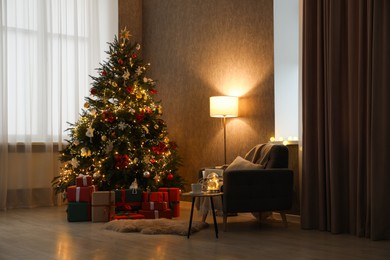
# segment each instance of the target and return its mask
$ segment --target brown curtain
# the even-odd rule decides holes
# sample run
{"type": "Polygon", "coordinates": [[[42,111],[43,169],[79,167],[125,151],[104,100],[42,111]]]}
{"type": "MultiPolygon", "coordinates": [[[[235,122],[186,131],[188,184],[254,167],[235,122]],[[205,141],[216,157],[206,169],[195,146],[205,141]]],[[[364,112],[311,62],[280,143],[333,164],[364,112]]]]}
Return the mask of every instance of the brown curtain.
{"type": "Polygon", "coordinates": [[[390,239],[390,54],[390,0],[303,0],[303,84],[302,88],[303,112],[302,202],[301,215],[302,228],[329,231],[333,233],[347,233],[376,240],[390,239]]]}

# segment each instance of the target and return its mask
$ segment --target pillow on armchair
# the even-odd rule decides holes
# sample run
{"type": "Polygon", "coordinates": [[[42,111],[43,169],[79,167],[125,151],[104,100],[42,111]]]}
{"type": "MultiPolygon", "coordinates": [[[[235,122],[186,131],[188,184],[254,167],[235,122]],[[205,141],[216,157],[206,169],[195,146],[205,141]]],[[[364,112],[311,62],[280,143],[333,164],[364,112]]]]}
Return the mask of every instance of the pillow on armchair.
{"type": "Polygon", "coordinates": [[[265,168],[262,165],[253,163],[239,156],[237,156],[233,162],[225,169],[225,171],[240,170],[254,170],[261,169],[265,168]]]}

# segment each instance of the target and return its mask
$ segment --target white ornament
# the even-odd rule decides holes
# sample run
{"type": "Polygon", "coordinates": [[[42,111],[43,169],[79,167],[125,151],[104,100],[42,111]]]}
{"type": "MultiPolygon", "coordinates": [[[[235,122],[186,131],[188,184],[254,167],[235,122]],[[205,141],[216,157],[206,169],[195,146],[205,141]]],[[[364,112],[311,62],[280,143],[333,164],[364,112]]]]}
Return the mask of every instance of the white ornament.
{"type": "Polygon", "coordinates": [[[123,131],[127,126],[124,122],[120,122],[118,125],[119,129],[123,131]]]}
{"type": "Polygon", "coordinates": [[[72,158],[70,162],[72,166],[74,169],[78,167],[79,166],[79,162],[76,158],[72,158]]]}
{"type": "Polygon", "coordinates": [[[136,177],[135,179],[131,184],[129,188],[132,189],[138,189],[138,185],[136,177]]]}
{"type": "Polygon", "coordinates": [[[105,149],[106,154],[110,153],[113,149],[113,142],[111,141],[110,140],[107,144],[106,148],[105,149]]]}
{"type": "Polygon", "coordinates": [[[86,136],[91,138],[95,135],[93,135],[94,129],[91,127],[90,127],[87,129],[86,136]]]}
{"type": "Polygon", "coordinates": [[[94,172],[93,177],[94,178],[96,179],[100,177],[102,175],[98,172],[94,172]]]}

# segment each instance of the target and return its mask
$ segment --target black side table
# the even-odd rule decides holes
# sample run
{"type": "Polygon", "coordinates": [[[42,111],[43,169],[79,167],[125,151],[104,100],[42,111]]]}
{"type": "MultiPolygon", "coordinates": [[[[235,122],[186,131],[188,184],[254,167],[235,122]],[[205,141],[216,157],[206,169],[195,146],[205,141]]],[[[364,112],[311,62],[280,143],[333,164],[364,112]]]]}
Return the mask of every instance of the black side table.
{"type": "Polygon", "coordinates": [[[184,196],[188,196],[192,197],[192,201],[190,218],[188,232],[187,236],[189,239],[191,230],[193,215],[193,211],[196,197],[208,197],[210,200],[212,211],[214,224],[215,234],[217,239],[218,237],[218,228],[216,220],[215,211],[214,206],[213,197],[220,196],[222,197],[223,196],[223,192],[205,192],[197,193],[187,192],[189,193],[185,193],[181,194],[184,196]]]}

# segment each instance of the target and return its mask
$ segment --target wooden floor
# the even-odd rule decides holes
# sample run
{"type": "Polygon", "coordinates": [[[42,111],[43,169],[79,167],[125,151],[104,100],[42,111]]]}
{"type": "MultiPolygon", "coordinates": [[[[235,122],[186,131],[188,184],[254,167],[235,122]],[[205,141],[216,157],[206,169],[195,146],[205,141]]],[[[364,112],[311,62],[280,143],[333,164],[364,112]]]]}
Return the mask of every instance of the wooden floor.
{"type": "MultiPolygon", "coordinates": [[[[102,229],[104,224],[87,222],[68,223],[66,219],[66,206],[44,208],[11,210],[0,212],[0,259],[137,259],[195,259],[199,260],[210,259],[341,259],[390,259],[390,241],[373,242],[367,239],[346,235],[333,235],[326,232],[301,230],[298,224],[290,223],[288,228],[284,228],[281,222],[274,220],[267,221],[260,226],[250,214],[244,214],[228,218],[228,232],[222,232],[222,217],[217,217],[220,230],[219,239],[215,238],[211,217],[206,218],[210,228],[194,234],[188,240],[185,236],[171,235],[145,235],[137,233],[119,233],[102,229]]],[[[190,202],[181,202],[181,219],[189,220],[190,202]]],[[[196,213],[193,220],[201,220],[200,216],[196,213]]]]}

